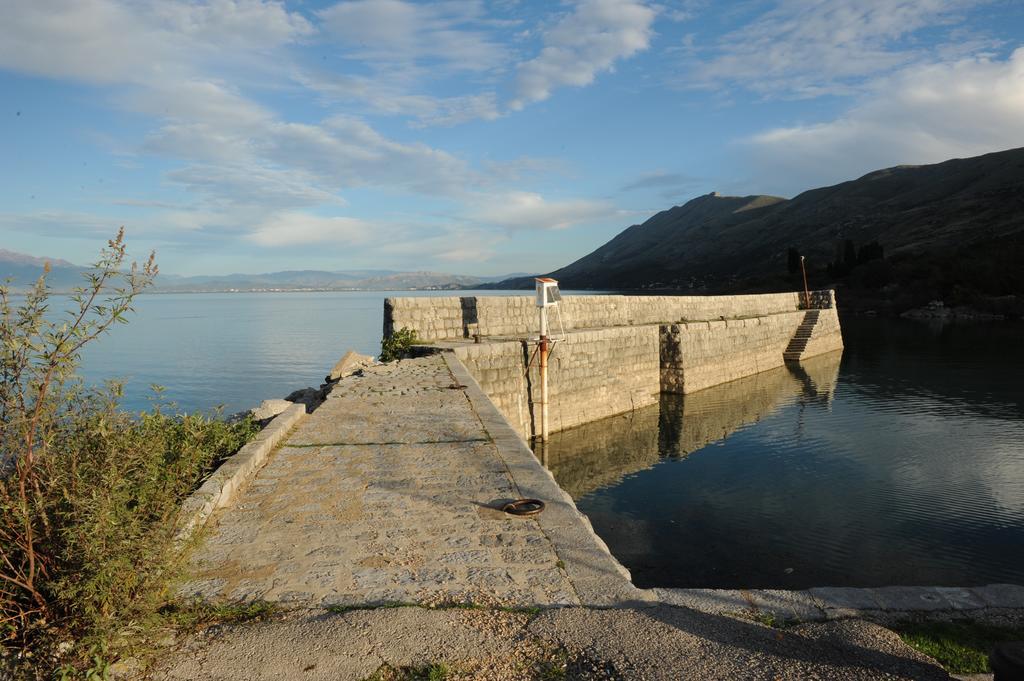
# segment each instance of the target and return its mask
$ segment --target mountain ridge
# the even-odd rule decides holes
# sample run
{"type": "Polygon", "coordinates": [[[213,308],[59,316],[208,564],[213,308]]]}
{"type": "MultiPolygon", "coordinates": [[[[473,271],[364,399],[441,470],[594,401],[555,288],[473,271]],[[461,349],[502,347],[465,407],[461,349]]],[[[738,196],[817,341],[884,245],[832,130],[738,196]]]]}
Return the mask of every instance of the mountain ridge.
{"type": "MultiPolygon", "coordinates": [[[[593,289],[686,290],[704,293],[803,287],[786,268],[790,248],[807,258],[809,275],[814,285],[843,284],[849,268],[829,267],[839,262],[848,241],[855,248],[874,243],[880,245],[894,281],[917,285],[918,269],[956,269],[962,260],[978,270],[983,255],[998,263],[1008,259],[1004,252],[1018,253],[1024,233],[1024,147],[962,159],[952,159],[938,164],[884,168],[835,185],[810,189],[789,199],[760,195],[731,197],[709,194],[657,213],[642,224],[630,226],[591,253],[545,275],[558,279],[565,288],[593,289]]],[[[949,289],[962,283],[975,286],[982,275],[976,271],[961,276],[931,272],[933,291],[916,290],[914,296],[950,296],[949,289]]],[[[1024,291],[1018,275],[977,289],[988,296],[1024,291]]],[[[519,288],[533,285],[527,277],[499,282],[498,288],[519,288]]],[[[882,276],[876,289],[889,285],[882,276]]]]}
{"type": "MultiPolygon", "coordinates": [[[[254,274],[240,273],[186,276],[160,273],[151,293],[316,290],[455,290],[505,279],[509,275],[488,277],[428,271],[406,271],[374,269],[332,271],[322,270],[286,270],[254,274]]],[[[85,283],[82,276],[90,270],[61,259],[41,257],[0,249],[0,279],[9,277],[11,290],[17,292],[30,288],[42,274],[45,264],[49,263],[51,270],[47,277],[48,284],[57,292],[66,292],[85,283]]]]}

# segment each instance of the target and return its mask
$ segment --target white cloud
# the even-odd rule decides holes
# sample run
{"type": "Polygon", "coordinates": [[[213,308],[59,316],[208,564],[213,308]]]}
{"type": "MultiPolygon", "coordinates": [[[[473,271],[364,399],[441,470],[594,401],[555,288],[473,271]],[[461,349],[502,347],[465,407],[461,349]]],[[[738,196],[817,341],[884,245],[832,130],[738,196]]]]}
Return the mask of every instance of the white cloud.
{"type": "Polygon", "coordinates": [[[274,214],[264,220],[247,238],[260,246],[274,247],[319,244],[363,245],[371,241],[377,233],[378,226],[368,221],[349,217],[323,217],[295,211],[287,211],[274,214]]]}
{"type": "Polygon", "coordinates": [[[281,208],[288,207],[299,207],[321,204],[345,204],[344,200],[335,192],[319,187],[319,179],[296,169],[286,169],[246,164],[195,164],[167,172],[165,176],[168,181],[178,184],[213,203],[221,204],[262,205],[281,208]]]}
{"type": "Polygon", "coordinates": [[[477,265],[493,257],[497,246],[508,237],[484,229],[454,225],[409,224],[377,221],[341,216],[328,217],[312,215],[298,211],[280,211],[262,220],[246,237],[247,241],[263,248],[273,249],[316,246],[320,248],[349,254],[357,252],[364,261],[387,261],[408,269],[423,270],[425,262],[439,262],[457,264],[473,263],[477,265]]]}
{"type": "Polygon", "coordinates": [[[473,94],[442,97],[409,91],[406,82],[390,82],[382,77],[357,76],[346,74],[309,72],[294,74],[295,80],[305,87],[319,94],[327,105],[362,106],[372,113],[406,116],[414,120],[414,126],[451,126],[474,120],[494,120],[500,116],[496,93],[489,90],[473,94]]]}
{"type": "Polygon", "coordinates": [[[421,229],[417,229],[415,234],[404,235],[400,238],[390,238],[381,242],[375,249],[380,255],[390,260],[397,258],[410,262],[423,262],[424,257],[442,262],[459,264],[470,263],[477,267],[482,263],[494,257],[500,244],[506,240],[505,236],[487,230],[453,226],[448,226],[427,234],[421,229]]]}
{"type": "Polygon", "coordinates": [[[148,135],[144,150],[186,162],[186,166],[169,172],[166,178],[222,202],[296,207],[311,204],[341,201],[340,192],[347,188],[369,186],[429,194],[455,195],[480,180],[463,160],[422,143],[403,143],[387,138],[359,118],[337,115],[316,123],[287,122],[221,83],[190,80],[164,83],[125,99],[132,108],[161,118],[161,126],[148,135]]]}
{"type": "Polygon", "coordinates": [[[1024,145],[1024,46],[1005,59],[973,58],[950,63],[912,66],[874,84],[870,95],[843,116],[829,122],[773,129],[752,137],[746,144],[761,170],[762,184],[759,190],[773,190],[778,177],[787,177],[787,194],[796,188],[808,188],[855,177],[874,169],[900,164],[925,164],[1024,145]]]}
{"type": "Polygon", "coordinates": [[[286,11],[281,3],[258,0],[211,0],[202,4],[168,0],[157,3],[123,3],[112,0],[53,0],[45,2],[5,2],[0,30],[0,67],[47,77],[70,78],[99,83],[149,83],[192,73],[196,64],[215,58],[225,63],[268,63],[264,56],[275,48],[311,34],[314,29],[302,16],[286,11]]]}
{"type": "Polygon", "coordinates": [[[694,193],[699,187],[706,186],[710,181],[709,179],[678,172],[655,171],[646,173],[623,185],[619,191],[623,192],[644,191],[657,191],[659,196],[667,200],[676,200],[685,195],[694,193]]]}
{"type": "Polygon", "coordinates": [[[408,64],[423,60],[436,60],[442,62],[446,68],[459,71],[486,71],[503,64],[509,58],[505,48],[478,28],[485,13],[480,2],[446,2],[431,4],[418,4],[401,0],[351,0],[334,5],[318,13],[327,34],[338,40],[348,56],[378,64],[408,64]]]}
{"type": "Polygon", "coordinates": [[[81,237],[94,239],[109,238],[116,233],[118,226],[126,222],[121,216],[111,218],[80,212],[61,210],[41,210],[30,213],[0,213],[0,230],[14,232],[23,232],[42,237],[81,237]]]}
{"type": "MultiPolygon", "coordinates": [[[[272,0],[164,0],[56,0],[6,4],[0,28],[0,70],[91,84],[98,100],[152,121],[140,144],[128,135],[116,136],[117,153],[146,168],[145,157],[160,157],[164,182],[184,194],[166,202],[158,190],[144,198],[117,196],[108,212],[145,224],[74,214],[0,215],[0,228],[65,237],[104,235],[121,222],[158,245],[211,252],[236,246],[250,250],[310,247],[390,260],[477,263],[498,256],[512,229],[560,229],[615,214],[608,202],[579,199],[552,199],[516,189],[528,175],[532,184],[558,166],[552,159],[491,159],[483,152],[475,163],[400,133],[388,133],[360,117],[368,112],[406,116],[415,125],[446,125],[501,116],[497,85],[516,56],[495,38],[509,26],[476,0],[424,4],[394,0],[350,0],[305,17],[272,0]],[[353,188],[380,190],[404,204],[412,193],[426,198],[437,214],[415,213],[400,221],[390,216],[378,222],[336,214],[353,188]],[[290,107],[311,94],[325,107],[323,114],[292,116],[290,107]],[[307,68],[309,46],[329,52],[320,72],[307,68]],[[340,48],[341,63],[354,67],[328,72],[337,59],[330,47],[340,48]],[[443,81],[439,89],[421,91],[429,80],[443,81]]],[[[583,0],[543,33],[544,51],[518,71],[524,101],[535,101],[561,85],[584,85],[616,61],[647,47],[654,12],[637,1],[583,0]]],[[[376,208],[359,205],[359,216],[376,208]]]]}
{"type": "Polygon", "coordinates": [[[608,202],[579,199],[549,201],[539,194],[528,192],[509,192],[502,194],[478,196],[473,202],[473,206],[466,212],[466,218],[477,223],[513,230],[528,229],[551,230],[564,229],[585,221],[605,218],[616,211],[608,202]]]}
{"type": "Polygon", "coordinates": [[[739,85],[769,96],[816,96],[828,93],[848,94],[856,90],[865,79],[926,59],[930,53],[947,51],[954,42],[960,50],[967,43],[974,51],[993,47],[992,40],[966,40],[964,35],[947,36],[947,40],[929,48],[911,37],[922,29],[953,26],[962,10],[989,0],[784,0],[774,8],[737,30],[723,36],[704,61],[693,64],[685,79],[688,84],[714,88],[739,85]]]}
{"type": "Polygon", "coordinates": [[[617,60],[629,57],[648,48],[652,33],[651,26],[656,12],[637,0],[581,0],[572,11],[543,34],[544,46],[538,56],[518,66],[516,97],[509,105],[514,110],[522,109],[527,103],[546,100],[554,89],[563,86],[586,86],[594,81],[598,73],[611,69],[617,60]]]}

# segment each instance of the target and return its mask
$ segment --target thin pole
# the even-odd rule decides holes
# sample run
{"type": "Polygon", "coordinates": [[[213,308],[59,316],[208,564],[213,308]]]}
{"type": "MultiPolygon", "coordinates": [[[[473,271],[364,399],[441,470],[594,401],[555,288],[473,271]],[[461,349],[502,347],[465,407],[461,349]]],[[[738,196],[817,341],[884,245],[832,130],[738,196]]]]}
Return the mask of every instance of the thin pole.
{"type": "Polygon", "coordinates": [[[809,290],[807,281],[807,277],[805,265],[805,258],[802,254],[800,257],[801,270],[802,270],[805,294],[805,309],[810,309],[810,305],[809,290]]]}
{"type": "Polygon", "coordinates": [[[540,330],[539,347],[540,363],[539,367],[541,386],[541,441],[545,444],[548,440],[549,431],[548,410],[548,377],[547,373],[549,345],[547,322],[547,307],[541,307],[540,312],[541,326],[540,330]]]}

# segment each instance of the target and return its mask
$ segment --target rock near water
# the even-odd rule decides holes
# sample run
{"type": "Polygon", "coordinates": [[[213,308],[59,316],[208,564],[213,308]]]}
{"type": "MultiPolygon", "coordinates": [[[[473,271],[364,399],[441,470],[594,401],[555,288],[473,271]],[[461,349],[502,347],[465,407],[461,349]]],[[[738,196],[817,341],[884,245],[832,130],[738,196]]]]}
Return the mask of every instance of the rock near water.
{"type": "Polygon", "coordinates": [[[250,412],[254,420],[261,421],[267,420],[273,418],[292,406],[293,402],[282,399],[269,399],[264,401],[250,412]]]}

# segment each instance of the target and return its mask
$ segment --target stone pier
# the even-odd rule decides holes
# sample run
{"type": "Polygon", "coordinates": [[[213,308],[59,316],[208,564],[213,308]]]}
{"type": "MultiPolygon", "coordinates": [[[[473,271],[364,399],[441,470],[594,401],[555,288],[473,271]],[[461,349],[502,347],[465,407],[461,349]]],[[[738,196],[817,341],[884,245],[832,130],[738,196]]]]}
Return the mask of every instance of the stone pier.
{"type": "Polygon", "coordinates": [[[586,519],[503,418],[452,353],[370,367],[339,382],[324,403],[288,436],[236,502],[212,516],[208,538],[193,557],[192,578],[183,593],[213,601],[263,600],[319,607],[369,606],[393,603],[445,604],[466,603],[519,606],[558,605],[621,605],[653,598],[632,586],[628,572],[613,558],[586,519]],[[548,506],[538,517],[515,517],[497,510],[502,501],[522,497],[542,498],[548,506]]]}
{"type": "MultiPolygon", "coordinates": [[[[187,503],[194,531],[205,523],[182,595],[214,602],[267,601],[292,606],[271,622],[215,628],[182,646],[153,678],[366,678],[386,667],[449,661],[503,681],[532,677],[515,651],[525,645],[533,657],[559,651],[575,664],[591,661],[598,679],[609,670],[625,671],[621,678],[740,678],[759,674],[790,678],[948,678],[945,672],[876,626],[830,622],[775,631],[757,622],[768,616],[806,621],[863,617],[877,620],[924,613],[954,616],[1014,613],[1024,605],[1024,587],[999,585],[977,588],[812,589],[804,592],[640,589],[523,440],[533,429],[532,399],[536,375],[530,361],[532,298],[393,299],[388,302],[385,329],[411,328],[433,345],[421,357],[368,367],[338,381],[315,412],[275,422],[252,444],[227,461],[187,503]],[[505,501],[526,496],[543,500],[547,509],[533,517],[513,517],[499,510],[505,501]],[[355,609],[406,603],[430,608],[398,607],[362,612],[355,609]],[[485,606],[522,606],[523,612],[485,606]]],[[[773,407],[773,394],[810,387],[828,399],[835,372],[817,370],[807,357],[843,347],[831,291],[813,297],[814,310],[798,310],[798,294],[651,300],[614,296],[565,299],[566,330],[552,357],[555,431],[649,404],[663,391],[692,392],[728,382],[743,375],[757,375],[749,408],[675,431],[680,452],[701,446],[715,432],[741,425],[773,407]],[[787,360],[802,362],[789,370],[770,371],[787,360]]],[[[657,447],[617,428],[611,436],[637,455],[600,475],[618,476],[644,464],[657,447]]],[[[574,492],[584,493],[594,477],[582,473],[574,492]]]]}
{"type": "MultiPolygon", "coordinates": [[[[833,291],[813,291],[808,310],[802,293],[726,296],[565,296],[552,317],[552,332],[557,339],[549,363],[551,433],[654,404],[661,393],[690,393],[841,349],[843,344],[833,291]]],[[[537,335],[538,315],[532,296],[445,298],[393,298],[385,301],[384,334],[404,328],[414,331],[421,342],[454,352],[480,383],[486,393],[523,439],[536,435],[539,426],[533,403],[538,398],[539,372],[530,338],[537,335]]]]}

